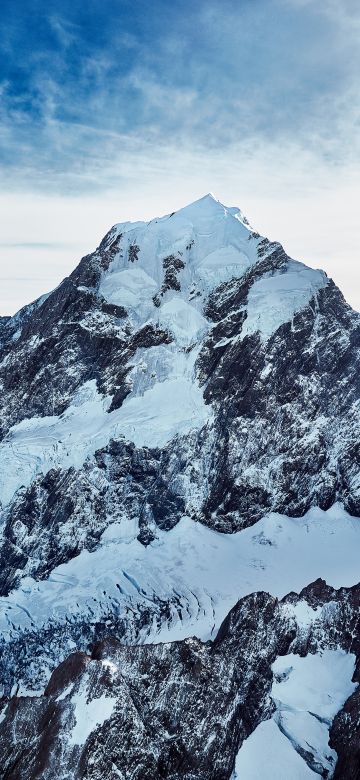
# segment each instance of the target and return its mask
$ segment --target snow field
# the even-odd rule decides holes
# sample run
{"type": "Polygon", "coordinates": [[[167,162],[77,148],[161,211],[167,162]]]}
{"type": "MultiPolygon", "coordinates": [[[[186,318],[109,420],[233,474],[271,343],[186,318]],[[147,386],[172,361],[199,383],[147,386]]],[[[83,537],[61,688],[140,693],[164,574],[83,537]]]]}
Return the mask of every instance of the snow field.
{"type": "MultiPolygon", "coordinates": [[[[156,616],[156,597],[173,603],[171,618],[167,622],[146,624],[136,641],[146,643],[177,640],[194,635],[204,640],[214,637],[223,619],[240,598],[255,591],[263,590],[281,598],[292,590],[297,592],[320,576],[334,587],[355,585],[359,579],[359,560],[360,524],[340,507],[336,505],[326,512],[313,508],[302,518],[291,518],[271,513],[251,527],[232,535],[221,534],[185,517],[169,532],[158,530],[156,540],[146,548],[134,538],[137,530],[123,522],[110,525],[104,533],[101,546],[93,552],[84,551],[72,560],[55,568],[47,580],[36,581],[28,577],[24,578],[19,588],[0,600],[0,629],[5,640],[31,629],[31,621],[38,627],[45,626],[50,620],[61,624],[69,615],[73,620],[82,616],[91,622],[114,608],[124,613],[128,604],[135,613],[144,605],[153,607],[156,616]]],[[[296,617],[297,613],[290,604],[282,608],[296,617]]],[[[308,614],[307,621],[316,618],[316,610],[314,615],[308,614]]]]}

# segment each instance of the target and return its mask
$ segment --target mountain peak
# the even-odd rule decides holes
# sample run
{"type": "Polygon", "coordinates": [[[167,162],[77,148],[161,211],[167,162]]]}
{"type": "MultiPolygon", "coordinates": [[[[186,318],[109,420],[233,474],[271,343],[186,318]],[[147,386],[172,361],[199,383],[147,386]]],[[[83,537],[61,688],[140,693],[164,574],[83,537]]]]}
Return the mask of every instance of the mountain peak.
{"type": "MultiPolygon", "coordinates": [[[[357,643],[349,651],[349,625],[356,626],[360,588],[351,587],[358,581],[360,525],[346,514],[360,516],[359,466],[356,457],[360,432],[355,410],[359,398],[359,318],[323,273],[289,259],[282,247],[253,232],[237,209],[227,208],[209,193],[178,211],[147,223],[124,223],[111,229],[93,253],[52,292],[0,326],[0,753],[5,777],[53,779],[55,765],[64,779],[249,777],[243,766],[255,767],[256,776],[331,776],[337,756],[329,747],[329,723],[357,684],[352,682],[357,643]],[[269,738],[280,759],[268,757],[269,738]]],[[[330,743],[346,747],[345,725],[354,746],[359,711],[350,703],[343,720],[334,719],[330,743]]]]}
{"type": "Polygon", "coordinates": [[[208,192],[199,198],[195,199],[192,203],[188,204],[189,206],[202,203],[206,203],[206,202],[219,204],[220,202],[212,192],[208,192]]]}
{"type": "Polygon", "coordinates": [[[258,261],[257,242],[245,220],[238,217],[239,209],[229,209],[217,200],[213,194],[209,193],[176,211],[146,223],[125,223],[117,225],[115,243],[113,232],[109,236],[109,246],[113,247],[117,240],[117,247],[111,262],[102,274],[99,291],[109,303],[125,307],[131,319],[137,322],[161,317],[164,306],[170,306],[170,300],[181,298],[186,304],[188,310],[202,313],[205,300],[211,291],[224,282],[240,277],[258,261]]]}
{"type": "Polygon", "coordinates": [[[212,192],[210,192],[196,199],[185,206],[184,208],[200,207],[201,208],[212,208],[221,209],[226,208],[216,197],[212,192]]]}
{"type": "Polygon", "coordinates": [[[223,204],[213,193],[209,192],[203,196],[170,213],[152,218],[149,222],[141,221],[129,221],[117,223],[113,228],[118,236],[138,229],[142,231],[149,229],[153,233],[157,231],[174,235],[180,231],[180,222],[184,226],[185,222],[195,230],[199,228],[200,233],[205,234],[206,230],[205,222],[208,222],[208,231],[214,232],[223,221],[230,217],[235,230],[246,230],[246,239],[252,228],[239,207],[230,207],[223,204]],[[214,225],[210,224],[215,220],[214,225]]]}
{"type": "Polygon", "coordinates": [[[174,214],[189,217],[193,216],[195,217],[200,214],[210,216],[225,215],[229,212],[232,216],[234,211],[239,213],[239,209],[233,209],[226,206],[219,200],[215,196],[213,193],[210,192],[201,197],[181,208],[174,214]]]}

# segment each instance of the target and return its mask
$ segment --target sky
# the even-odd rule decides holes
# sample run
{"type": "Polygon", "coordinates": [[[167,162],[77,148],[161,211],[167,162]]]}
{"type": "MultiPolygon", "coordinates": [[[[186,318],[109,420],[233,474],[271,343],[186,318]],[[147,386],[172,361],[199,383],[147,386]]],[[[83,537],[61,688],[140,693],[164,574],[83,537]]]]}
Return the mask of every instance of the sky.
{"type": "Polygon", "coordinates": [[[149,219],[176,209],[211,191],[226,205],[238,205],[258,232],[282,243],[290,256],[326,270],[355,308],[360,309],[359,243],[360,167],[360,5],[357,0],[203,0],[178,2],[125,0],[1,0],[0,22],[0,315],[8,315],[54,286],[74,268],[81,256],[93,250],[112,224],[129,219],[149,219]]]}

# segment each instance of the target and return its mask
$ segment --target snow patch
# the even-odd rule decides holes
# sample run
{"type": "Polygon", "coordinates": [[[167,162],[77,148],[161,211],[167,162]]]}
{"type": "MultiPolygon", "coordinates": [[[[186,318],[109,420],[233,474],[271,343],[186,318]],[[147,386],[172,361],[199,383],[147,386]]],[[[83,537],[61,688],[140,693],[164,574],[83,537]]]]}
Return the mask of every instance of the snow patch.
{"type": "Polygon", "coordinates": [[[158,284],[145,270],[140,267],[126,269],[112,273],[103,277],[99,290],[100,294],[109,302],[132,310],[136,313],[144,320],[154,308],[152,298],[158,288],[158,284]]]}
{"type": "Polygon", "coordinates": [[[74,684],[72,683],[70,683],[62,692],[56,699],[57,702],[63,700],[72,692],[74,684]]]}
{"type": "Polygon", "coordinates": [[[322,288],[326,286],[328,279],[325,273],[321,271],[316,271],[291,260],[285,273],[259,279],[251,287],[248,295],[247,316],[242,329],[242,337],[259,331],[264,340],[268,339],[281,325],[292,320],[293,316],[308,304],[312,297],[322,288]]]}
{"type": "Polygon", "coordinates": [[[309,627],[319,616],[321,612],[321,609],[313,609],[304,599],[286,608],[287,612],[292,615],[296,620],[297,624],[302,627],[309,627]]]}
{"type": "Polygon", "coordinates": [[[332,777],[338,755],[329,746],[329,728],[333,719],[357,686],[352,681],[356,657],[341,650],[325,650],[317,654],[309,654],[303,658],[297,655],[291,654],[277,658],[272,667],[274,678],[271,695],[276,705],[276,710],[271,719],[260,724],[241,747],[236,759],[234,779],[249,780],[265,777],[271,780],[294,778],[302,779],[319,777],[320,772],[328,772],[326,776],[332,777]],[[301,753],[308,755],[308,763],[302,758],[301,753]]]}
{"type": "Polygon", "coordinates": [[[87,689],[85,680],[81,685],[79,691],[73,695],[72,700],[74,707],[74,713],[75,723],[69,736],[69,745],[83,745],[95,728],[102,725],[105,721],[111,717],[117,700],[115,697],[109,697],[104,694],[98,698],[88,700],[89,693],[87,689]]]}
{"type": "Polygon", "coordinates": [[[233,278],[241,277],[251,264],[251,260],[245,252],[234,246],[233,245],[222,247],[208,254],[200,261],[196,267],[196,276],[205,282],[207,289],[213,289],[220,284],[233,278]]]}
{"type": "Polygon", "coordinates": [[[5,720],[7,708],[8,707],[8,703],[6,703],[1,713],[0,714],[0,723],[1,723],[5,720]]]}
{"type": "Polygon", "coordinates": [[[171,332],[174,336],[177,343],[181,345],[187,345],[199,339],[205,334],[209,327],[209,323],[197,309],[183,299],[175,297],[163,304],[159,311],[158,320],[159,326],[171,332]]]}
{"type": "Polygon", "coordinates": [[[272,698],[286,707],[290,707],[302,711],[310,711],[318,716],[331,722],[348,697],[352,694],[356,687],[356,683],[351,682],[356,660],[354,655],[340,650],[325,650],[320,653],[314,654],[309,654],[305,657],[291,654],[277,658],[272,667],[275,678],[272,687],[272,698]],[[289,669],[289,674],[283,677],[284,672],[289,669]]]}

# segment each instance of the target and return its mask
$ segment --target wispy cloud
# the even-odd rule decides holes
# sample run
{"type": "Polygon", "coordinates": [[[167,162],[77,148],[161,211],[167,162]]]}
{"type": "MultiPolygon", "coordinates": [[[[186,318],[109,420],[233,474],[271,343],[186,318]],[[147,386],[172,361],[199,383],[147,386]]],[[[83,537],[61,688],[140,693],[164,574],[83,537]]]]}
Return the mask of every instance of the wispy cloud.
{"type": "MultiPolygon", "coordinates": [[[[360,21],[360,13],[352,2],[340,4],[329,0],[319,4],[309,0],[270,0],[254,3],[200,3],[195,9],[187,8],[187,13],[172,14],[152,23],[150,35],[144,19],[129,12],[113,20],[111,29],[100,10],[88,20],[93,34],[65,4],[45,18],[43,35],[33,40],[33,50],[26,55],[26,70],[19,65],[17,79],[4,78],[2,85],[2,175],[17,186],[22,182],[41,188],[51,187],[82,191],[84,187],[109,187],[109,170],[122,171],[135,148],[146,158],[162,147],[206,150],[216,155],[219,148],[231,155],[241,146],[247,156],[252,145],[254,159],[261,145],[292,144],[301,152],[309,150],[333,164],[345,164],[359,155],[358,131],[359,107],[358,77],[360,57],[353,26],[360,21]],[[92,31],[97,21],[105,27],[102,37],[92,31]]],[[[16,62],[19,39],[13,41],[12,59],[16,62]]]]}

